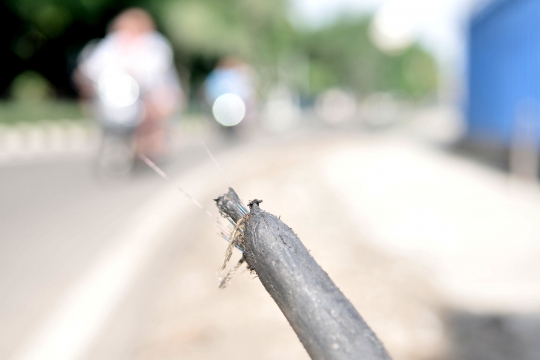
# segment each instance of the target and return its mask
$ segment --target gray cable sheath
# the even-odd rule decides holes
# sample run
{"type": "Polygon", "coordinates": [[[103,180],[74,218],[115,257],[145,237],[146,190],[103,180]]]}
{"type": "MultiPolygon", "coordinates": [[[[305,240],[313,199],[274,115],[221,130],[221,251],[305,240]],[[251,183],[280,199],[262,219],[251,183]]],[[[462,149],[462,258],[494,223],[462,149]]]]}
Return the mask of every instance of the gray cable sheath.
{"type": "MultiPolygon", "coordinates": [[[[342,360],[340,359],[386,360],[390,358],[383,345],[350,302],[337,287],[327,274],[317,263],[293,231],[277,217],[261,209],[255,200],[250,205],[250,211],[246,218],[245,233],[242,246],[247,263],[257,274],[263,285],[284,314],[312,359],[342,360]]],[[[229,193],[223,195],[216,199],[219,210],[237,222],[244,216],[238,205],[245,209],[233,189],[229,189],[229,193]]]]}

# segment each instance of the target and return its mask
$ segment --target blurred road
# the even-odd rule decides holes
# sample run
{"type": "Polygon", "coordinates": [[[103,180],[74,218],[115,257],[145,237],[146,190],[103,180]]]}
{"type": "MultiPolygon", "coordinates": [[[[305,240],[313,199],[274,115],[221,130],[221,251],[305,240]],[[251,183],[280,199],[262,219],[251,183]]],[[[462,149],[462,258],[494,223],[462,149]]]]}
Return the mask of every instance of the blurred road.
{"type": "MultiPolygon", "coordinates": [[[[131,180],[122,181],[99,181],[93,171],[93,157],[81,155],[74,158],[49,159],[33,162],[11,163],[0,166],[0,216],[2,223],[0,231],[0,334],[3,339],[0,343],[0,358],[6,358],[35,328],[57,302],[61,295],[95,261],[98,256],[124,229],[136,211],[164,185],[163,180],[141,165],[131,180]]],[[[207,162],[208,158],[199,144],[186,147],[165,167],[172,176],[185,171],[201,162],[207,162]]]]}
{"type": "MultiPolygon", "coordinates": [[[[0,233],[0,357],[23,359],[285,359],[307,359],[306,354],[280,312],[258,281],[244,273],[235,277],[227,290],[217,290],[217,270],[227,244],[217,236],[216,222],[182,196],[172,184],[168,184],[149,171],[140,171],[129,183],[99,184],[92,178],[89,159],[56,161],[45,164],[10,165],[0,168],[0,214],[4,220],[0,233]]],[[[278,215],[294,229],[319,262],[377,332],[395,359],[443,359],[448,343],[445,312],[448,308],[498,313],[538,311],[538,260],[540,249],[535,236],[539,231],[534,218],[540,215],[540,201],[536,185],[524,191],[521,185],[510,186],[507,177],[493,170],[394,135],[353,132],[313,132],[257,139],[232,146],[208,143],[244,201],[257,197],[264,200],[262,208],[278,215]]],[[[165,170],[217,217],[212,198],[226,191],[227,181],[207,158],[203,149],[195,145],[186,148],[165,170]]]]}

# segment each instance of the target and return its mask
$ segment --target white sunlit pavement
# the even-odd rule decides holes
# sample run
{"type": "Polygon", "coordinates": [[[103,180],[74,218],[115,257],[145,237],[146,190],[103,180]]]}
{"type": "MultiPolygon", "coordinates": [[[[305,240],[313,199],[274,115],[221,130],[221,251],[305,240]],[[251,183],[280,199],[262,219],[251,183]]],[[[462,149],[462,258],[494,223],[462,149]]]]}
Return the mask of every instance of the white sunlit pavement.
{"type": "MultiPolygon", "coordinates": [[[[444,349],[444,322],[440,310],[450,307],[488,312],[536,311],[540,302],[539,269],[540,246],[536,240],[539,225],[534,221],[540,214],[540,199],[517,186],[511,186],[504,175],[485,167],[398,137],[347,133],[322,133],[247,143],[216,157],[244,201],[256,198],[263,199],[262,208],[280,216],[299,236],[314,256],[380,336],[396,360],[433,358],[444,349]]],[[[104,272],[99,263],[67,293],[69,307],[54,314],[28,342],[20,354],[30,358],[52,349],[68,349],[66,359],[141,359],[308,358],[296,337],[259,282],[244,274],[237,275],[226,290],[217,290],[216,270],[222,260],[226,244],[217,234],[216,226],[198,209],[168,190],[141,208],[143,216],[133,220],[138,225],[125,230],[112,244],[112,254],[125,254],[122,247],[139,255],[119,257],[127,261],[112,263],[121,291],[106,280],[99,291],[100,281],[87,281],[104,272]],[[89,302],[85,289],[104,295],[99,303],[89,302]],[[89,305],[93,313],[80,318],[75,314],[89,305]],[[67,347],[61,346],[66,336],[78,340],[67,347]],[[75,315],[77,326],[70,331],[67,327],[75,315]],[[147,230],[136,236],[130,236],[140,227],[147,230]],[[158,223],[167,224],[165,229],[155,229],[158,223]]],[[[192,193],[215,214],[211,199],[226,191],[227,182],[209,162],[174,179],[192,193]]]]}
{"type": "Polygon", "coordinates": [[[358,225],[379,249],[425,263],[432,271],[449,304],[470,310],[519,312],[540,310],[540,296],[540,198],[537,185],[518,182],[499,172],[464,159],[433,151],[410,142],[388,140],[370,145],[345,147],[327,156],[323,174],[335,193],[346,203],[358,225]]]}

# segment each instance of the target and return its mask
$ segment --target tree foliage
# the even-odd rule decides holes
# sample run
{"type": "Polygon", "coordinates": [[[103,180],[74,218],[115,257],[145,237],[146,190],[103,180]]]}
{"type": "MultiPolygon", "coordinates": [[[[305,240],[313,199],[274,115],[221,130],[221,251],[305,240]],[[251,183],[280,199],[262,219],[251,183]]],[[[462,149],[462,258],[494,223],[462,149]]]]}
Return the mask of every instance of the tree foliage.
{"type": "MultiPolygon", "coordinates": [[[[4,91],[19,73],[30,70],[40,73],[53,85],[60,96],[74,94],[70,81],[70,72],[75,65],[78,51],[91,39],[104,36],[108,22],[121,10],[130,6],[140,6],[146,8],[155,16],[159,29],[171,39],[182,76],[193,84],[201,81],[219,58],[228,55],[240,56],[255,66],[264,82],[276,82],[280,80],[280,62],[285,54],[297,54],[294,58],[305,59],[309,72],[309,87],[298,86],[298,90],[307,91],[313,94],[333,86],[341,86],[360,93],[395,90],[411,96],[423,96],[436,88],[436,68],[432,57],[418,46],[412,46],[401,54],[392,56],[384,54],[373,45],[368,35],[370,18],[343,18],[324,28],[312,31],[301,30],[292,26],[288,20],[288,3],[284,0],[122,0],[118,1],[98,0],[4,0],[0,17],[10,28],[0,46],[7,53],[4,57],[13,71],[0,79],[0,88],[4,91]]],[[[293,76],[297,69],[293,61],[288,67],[293,76]]]]}
{"type": "Polygon", "coordinates": [[[389,55],[382,52],[373,44],[369,36],[370,18],[345,18],[323,29],[305,34],[302,39],[303,45],[309,55],[311,62],[311,88],[316,92],[332,86],[344,86],[361,93],[396,90],[411,96],[420,96],[436,89],[436,65],[432,57],[418,45],[414,45],[399,54],[389,55]]]}

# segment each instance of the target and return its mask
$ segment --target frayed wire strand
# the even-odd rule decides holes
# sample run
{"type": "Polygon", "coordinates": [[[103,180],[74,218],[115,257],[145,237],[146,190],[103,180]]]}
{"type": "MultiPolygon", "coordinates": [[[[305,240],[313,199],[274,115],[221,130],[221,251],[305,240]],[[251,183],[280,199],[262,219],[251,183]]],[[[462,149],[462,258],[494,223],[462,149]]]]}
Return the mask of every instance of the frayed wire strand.
{"type": "MultiPolygon", "coordinates": [[[[140,154],[140,158],[152,169],[160,176],[167,181],[172,181],[170,177],[154,163],[148,158],[144,155],[140,154]]],[[[185,196],[194,204],[202,210],[210,217],[213,219],[218,220],[214,215],[205,208],[189,193],[181,187],[177,185],[177,189],[185,196]]]]}
{"type": "Polygon", "coordinates": [[[200,139],[200,142],[202,146],[205,150],[208,155],[218,169],[226,180],[229,186],[230,187],[234,188],[230,179],[226,174],[222,167],[220,165],[215,158],[206,145],[203,141],[204,140],[200,139]]]}
{"type": "MultiPolygon", "coordinates": [[[[230,223],[230,225],[221,223],[217,217],[216,217],[206,209],[189,193],[181,187],[177,185],[177,189],[193,203],[207,214],[211,218],[215,220],[220,231],[219,235],[229,243],[221,270],[223,271],[232,254],[232,248],[235,247],[243,253],[242,257],[232,270],[228,272],[225,278],[221,279],[219,286],[222,289],[226,287],[234,275],[245,261],[244,250],[236,241],[238,232],[243,235],[244,230],[240,228],[243,218],[237,222],[233,221],[229,216],[222,214],[230,223]],[[229,228],[231,224],[234,228],[229,228]]],[[[165,180],[172,182],[172,179],[161,169],[157,165],[144,155],[140,154],[140,158],[152,169],[165,180]]],[[[228,181],[230,186],[230,181],[208,149],[201,140],[202,145],[204,146],[208,154],[220,170],[228,181]]],[[[244,216],[248,213],[247,209],[240,205],[237,207],[244,216]]]]}
{"type": "MultiPolygon", "coordinates": [[[[226,216],[225,217],[230,223],[232,227],[226,225],[219,221],[219,218],[215,216],[206,209],[190,194],[181,187],[177,185],[177,189],[189,199],[193,203],[202,210],[210,217],[215,220],[218,226],[222,233],[220,234],[227,242],[231,243],[230,235],[228,236],[225,234],[232,234],[236,227],[237,223],[233,221],[230,217],[226,216]]],[[[161,169],[158,166],[145,156],[141,154],[140,156],[143,161],[160,176],[167,181],[172,182],[172,179],[161,169]]],[[[244,250],[238,244],[233,245],[244,254],[244,250]]],[[[242,207],[239,207],[243,213],[247,213],[247,210],[242,207]]]]}
{"type": "Polygon", "coordinates": [[[230,270],[224,278],[220,280],[219,288],[222,289],[226,288],[232,278],[238,270],[243,263],[244,263],[246,259],[244,255],[238,262],[233,269],[230,270]]]}

